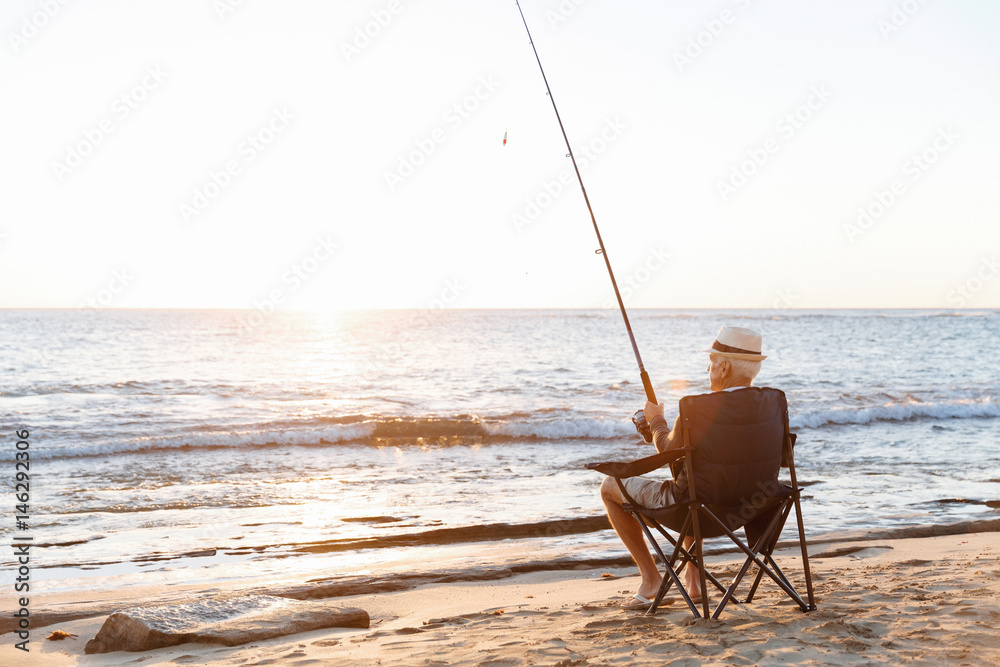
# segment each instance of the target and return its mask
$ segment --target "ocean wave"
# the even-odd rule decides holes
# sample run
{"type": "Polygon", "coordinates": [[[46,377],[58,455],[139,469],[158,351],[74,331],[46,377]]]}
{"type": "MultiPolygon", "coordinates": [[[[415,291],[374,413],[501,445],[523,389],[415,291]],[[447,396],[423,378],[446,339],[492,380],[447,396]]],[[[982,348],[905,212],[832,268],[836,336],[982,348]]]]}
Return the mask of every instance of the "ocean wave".
{"type": "Polygon", "coordinates": [[[623,419],[588,418],[590,419],[577,419],[538,421],[508,421],[484,424],[484,430],[492,436],[510,438],[551,440],[574,439],[614,439],[636,434],[630,421],[623,419]]]}
{"type": "Polygon", "coordinates": [[[971,400],[949,401],[936,403],[911,401],[903,403],[889,403],[884,405],[852,408],[840,407],[810,413],[790,414],[790,425],[792,429],[810,428],[814,429],[830,425],[866,424],[882,421],[903,421],[922,418],[944,419],[953,418],[993,418],[1000,417],[1000,403],[993,402],[987,397],[981,400],[971,400]]]}
{"type": "MultiPolygon", "coordinates": [[[[599,416],[576,416],[554,417],[551,407],[533,412],[520,412],[498,417],[481,418],[472,414],[443,417],[377,417],[369,415],[353,415],[317,417],[297,423],[289,421],[264,425],[254,429],[222,430],[208,425],[194,433],[172,436],[143,437],[124,440],[68,443],[64,446],[55,445],[33,452],[34,457],[54,459],[173,450],[231,448],[266,448],[288,446],[354,445],[367,446],[426,444],[455,445],[514,441],[611,440],[638,437],[629,419],[599,416]]],[[[931,419],[1000,418],[1000,404],[987,397],[980,400],[957,400],[941,402],[890,402],[886,404],[801,411],[791,408],[790,426],[793,430],[825,428],[829,426],[866,424],[882,421],[902,421],[926,418],[931,419]]]]}
{"type": "Polygon", "coordinates": [[[326,417],[306,421],[295,427],[221,431],[209,426],[200,432],[184,435],[134,438],[126,440],[69,443],[65,446],[53,446],[33,451],[33,457],[49,459],[101,456],[172,450],[194,450],[228,448],[256,449],[286,446],[440,444],[462,444],[518,440],[610,439],[637,435],[629,420],[604,418],[552,419],[550,409],[543,409],[535,416],[519,413],[502,418],[482,419],[472,415],[448,417],[376,418],[362,416],[326,417]],[[333,419],[342,422],[331,426],[333,419]]]}
{"type": "Polygon", "coordinates": [[[226,448],[264,448],[290,446],[324,445],[345,443],[364,443],[370,439],[375,428],[375,423],[367,422],[320,429],[257,430],[221,432],[209,431],[180,436],[141,437],[124,440],[89,442],[75,442],[67,446],[32,449],[32,458],[45,459],[59,459],[153,452],[167,450],[196,450],[226,448]]]}
{"type": "Polygon", "coordinates": [[[1000,314],[1000,311],[992,310],[964,310],[962,311],[949,311],[932,313],[927,316],[931,317],[992,317],[1000,314]]]}
{"type": "Polygon", "coordinates": [[[85,394],[103,396],[147,396],[198,395],[208,392],[223,397],[236,393],[240,388],[232,385],[198,383],[184,380],[163,380],[151,381],[127,380],[113,383],[80,383],[70,382],[29,385],[0,391],[0,396],[11,398],[72,394],[85,394]]]}

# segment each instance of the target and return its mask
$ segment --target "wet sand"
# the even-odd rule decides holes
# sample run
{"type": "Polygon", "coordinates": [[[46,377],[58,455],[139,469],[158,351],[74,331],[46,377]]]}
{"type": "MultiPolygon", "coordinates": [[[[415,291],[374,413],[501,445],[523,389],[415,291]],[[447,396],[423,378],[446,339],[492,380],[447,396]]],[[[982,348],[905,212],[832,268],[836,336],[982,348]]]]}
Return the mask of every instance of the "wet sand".
{"type": "MultiPolygon", "coordinates": [[[[719,620],[694,620],[686,609],[673,604],[653,617],[617,608],[634,592],[638,580],[631,567],[537,571],[476,581],[438,582],[396,591],[343,596],[344,605],[365,608],[373,620],[369,630],[321,630],[232,648],[206,644],[190,644],[138,653],[83,654],[83,646],[98,632],[106,613],[32,628],[30,655],[13,649],[12,634],[1,635],[0,664],[65,665],[265,665],[565,665],[604,664],[642,665],[765,664],[839,665],[844,664],[995,664],[1000,662],[1000,532],[979,532],[954,535],[825,543],[811,548],[818,610],[804,615],[772,585],[764,588],[753,605],[728,606],[719,620]],[[77,634],[76,639],[42,641],[53,629],[77,634]]],[[[72,610],[113,603],[113,590],[95,594],[79,592],[32,600],[37,610],[72,610]]],[[[190,599],[195,596],[226,594],[229,590],[201,591],[176,587],[135,592],[134,602],[190,599]]],[[[709,558],[715,569],[730,574],[739,564],[731,553],[709,558]]],[[[795,581],[800,573],[791,551],[787,561],[786,570],[795,581]]]]}

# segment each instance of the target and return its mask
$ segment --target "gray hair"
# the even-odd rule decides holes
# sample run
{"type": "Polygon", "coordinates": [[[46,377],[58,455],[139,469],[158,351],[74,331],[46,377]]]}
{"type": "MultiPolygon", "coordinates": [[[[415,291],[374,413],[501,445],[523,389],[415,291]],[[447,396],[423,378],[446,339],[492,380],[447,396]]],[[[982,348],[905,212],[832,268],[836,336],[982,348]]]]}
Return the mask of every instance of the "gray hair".
{"type": "Polygon", "coordinates": [[[752,361],[720,356],[722,355],[711,354],[710,357],[713,362],[723,359],[730,363],[732,375],[731,382],[736,385],[745,382],[750,385],[758,374],[762,365],[761,361],[752,361]]]}

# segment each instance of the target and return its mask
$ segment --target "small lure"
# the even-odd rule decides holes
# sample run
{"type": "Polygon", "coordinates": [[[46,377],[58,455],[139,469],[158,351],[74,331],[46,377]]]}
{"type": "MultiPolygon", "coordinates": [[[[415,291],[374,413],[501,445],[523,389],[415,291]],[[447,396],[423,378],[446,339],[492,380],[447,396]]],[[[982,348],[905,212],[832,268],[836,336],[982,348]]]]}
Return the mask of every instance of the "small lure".
{"type": "Polygon", "coordinates": [[[506,146],[507,141],[507,137],[508,131],[507,133],[507,128],[505,128],[505,132],[503,140],[503,146],[506,146]]]}

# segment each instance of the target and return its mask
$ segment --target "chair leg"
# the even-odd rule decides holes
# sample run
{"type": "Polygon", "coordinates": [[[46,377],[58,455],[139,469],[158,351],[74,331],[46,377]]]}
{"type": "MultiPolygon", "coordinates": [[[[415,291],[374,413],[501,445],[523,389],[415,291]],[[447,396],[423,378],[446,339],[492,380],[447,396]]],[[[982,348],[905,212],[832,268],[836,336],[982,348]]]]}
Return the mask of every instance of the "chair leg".
{"type": "Polygon", "coordinates": [[[807,596],[809,603],[806,611],[811,611],[816,609],[812,580],[809,565],[805,535],[799,496],[799,489],[796,488],[793,493],[800,544],[807,590],[807,596]]]}
{"type": "MultiPolygon", "coordinates": [[[[769,562],[773,564],[776,562],[771,557],[773,552],[773,548],[784,527],[789,512],[791,508],[791,504],[787,503],[781,513],[781,520],[775,532],[774,544],[769,545],[769,548],[763,551],[765,558],[765,563],[769,562]]],[[[763,576],[763,570],[758,568],[756,575],[745,602],[748,604],[752,602],[755,593],[763,576]]],[[[759,539],[764,541],[764,535],[759,539]]]]}
{"type": "Polygon", "coordinates": [[[690,526],[690,516],[687,516],[678,535],[678,539],[675,541],[664,528],[657,523],[659,532],[667,537],[674,547],[669,563],[671,568],[675,567],[678,555],[683,554],[682,566],[692,557],[682,545],[685,539],[688,534],[688,530],[690,526]]]}
{"type": "Polygon", "coordinates": [[[743,565],[724,595],[718,606],[713,614],[713,618],[717,618],[723,609],[730,600],[737,604],[739,604],[734,595],[737,588],[743,577],[749,568],[752,561],[747,558],[743,565]]]}
{"type": "MultiPolygon", "coordinates": [[[[795,507],[798,532],[807,590],[808,606],[804,611],[816,610],[813,586],[809,564],[800,500],[800,489],[797,483],[794,458],[789,455],[789,472],[793,499],[795,507]]],[[[790,452],[796,439],[788,433],[787,418],[785,432],[787,445],[790,452]]]]}
{"type": "Polygon", "coordinates": [[[784,573],[770,554],[765,557],[765,563],[769,562],[772,568],[780,578],[790,585],[790,581],[784,573]]]}
{"type": "MultiPolygon", "coordinates": [[[[755,578],[745,601],[748,604],[752,603],[757,589],[763,577],[764,573],[762,569],[758,567],[755,578]]],[[[774,563],[773,559],[771,559],[769,554],[765,554],[765,563],[774,563]]]]}
{"type": "MultiPolygon", "coordinates": [[[[644,517],[632,508],[626,509],[637,519],[648,541],[665,567],[665,575],[656,596],[647,613],[655,613],[667,592],[676,583],[682,596],[696,617],[702,617],[676,573],[680,569],[676,567],[679,557],[681,566],[688,564],[695,567],[700,562],[697,555],[691,553],[682,546],[692,524],[689,513],[676,540],[663,526],[653,519],[644,517]],[[674,546],[671,556],[668,560],[650,530],[650,525],[674,546]]],[[[706,590],[706,579],[724,595],[728,588],[706,568],[700,568],[702,579],[702,591],[706,590]]],[[[740,601],[733,599],[732,602],[739,605],[740,601]]]]}
{"type": "MultiPolygon", "coordinates": [[[[670,563],[666,558],[645,522],[641,517],[633,513],[639,521],[641,527],[649,542],[665,566],[666,574],[669,575],[670,582],[677,585],[678,589],[689,605],[693,607],[691,600],[685,588],[680,581],[670,563]]],[[[666,577],[664,577],[656,596],[646,613],[651,615],[655,613],[663,597],[670,586],[669,582],[665,587],[666,577]]],[[[664,532],[662,528],[654,521],[660,532],[664,532]]]]}
{"type": "MultiPolygon", "coordinates": [[[[662,578],[660,586],[654,599],[649,609],[648,608],[646,614],[655,614],[664,597],[674,583],[676,576],[668,566],[667,570],[672,576],[665,576],[662,578]]],[[[679,587],[679,590],[683,591],[684,589],[679,587]]],[[[685,590],[682,595],[686,594],[685,590]]]]}
{"type": "MultiPolygon", "coordinates": [[[[772,553],[767,553],[762,553],[763,561],[765,565],[769,564],[772,569],[783,582],[790,588],[795,590],[788,578],[774,559],[772,553]]],[[[763,570],[758,567],[758,570],[753,587],[746,601],[748,604],[752,602],[752,598],[757,586],[763,575],[763,570]]],[[[802,601],[800,597],[796,595],[794,599],[803,611],[809,611],[802,601]]],[[[746,565],[749,566],[749,559],[746,565]]]]}
{"type": "Polygon", "coordinates": [[[699,517],[702,507],[699,505],[692,508],[692,516],[695,546],[695,552],[696,562],[700,583],[703,613],[703,618],[708,618],[709,614],[708,598],[708,594],[706,582],[703,546],[703,540],[701,535],[699,517]]]}
{"type": "MultiPolygon", "coordinates": [[[[779,535],[794,504],[795,507],[799,534],[800,547],[803,555],[803,569],[806,582],[808,605],[797,594],[792,596],[803,612],[814,611],[816,608],[806,549],[803,523],[800,512],[800,506],[798,500],[798,492],[796,491],[793,497],[794,503],[788,503],[782,513],[781,524],[777,531],[779,535]]],[[[787,584],[789,588],[793,588],[790,581],[773,558],[773,545],[763,554],[765,564],[769,563],[778,576],[787,584]]],[[[756,577],[745,602],[750,604],[764,573],[764,569],[759,567],[756,577]]],[[[769,571],[769,576],[773,576],[769,571]]]]}
{"type": "MultiPolygon", "coordinates": [[[[747,558],[711,617],[717,619],[726,605],[733,597],[738,587],[753,561],[764,546],[769,543],[770,539],[778,525],[783,523],[781,513],[777,512],[762,535],[756,542],[749,558],[747,558]]],[[[706,509],[710,517],[724,529],[729,532],[725,525],[710,511],[706,509]]],[[[765,554],[765,564],[767,559],[765,554]]],[[[742,547],[741,543],[737,544],[742,547]]]]}
{"type": "MultiPolygon", "coordinates": [[[[689,563],[693,566],[697,566],[697,560],[696,556],[692,554],[682,547],[678,545],[675,549],[675,558],[678,551],[682,557],[681,566],[689,563]]],[[[712,583],[714,587],[724,594],[727,590],[727,586],[705,568],[704,573],[709,583],[712,583]]],[[[680,568],[674,567],[674,558],[671,558],[671,567],[678,572],[680,568]]],[[[732,600],[737,605],[743,604],[738,600],[732,600]]],[[[686,535],[682,535],[678,543],[683,540],[686,535]]]]}
{"type": "Polygon", "coordinates": [[[770,577],[775,583],[805,611],[809,610],[806,604],[788,582],[779,577],[760,559],[756,553],[747,548],[733,532],[720,520],[706,508],[703,509],[717,524],[750,559],[770,577]]]}
{"type": "MultiPolygon", "coordinates": [[[[686,519],[676,540],[659,524],[654,521],[654,527],[667,539],[672,543],[675,547],[670,560],[670,567],[677,571],[680,569],[677,565],[677,559],[679,555],[681,559],[680,565],[683,566],[689,563],[696,564],[696,557],[693,555],[682,546],[684,540],[688,535],[688,529],[691,525],[690,514],[686,519]]],[[[705,575],[710,583],[722,593],[726,592],[727,586],[705,568],[705,575]]],[[[738,600],[732,600],[736,605],[743,604],[738,600]]]]}

